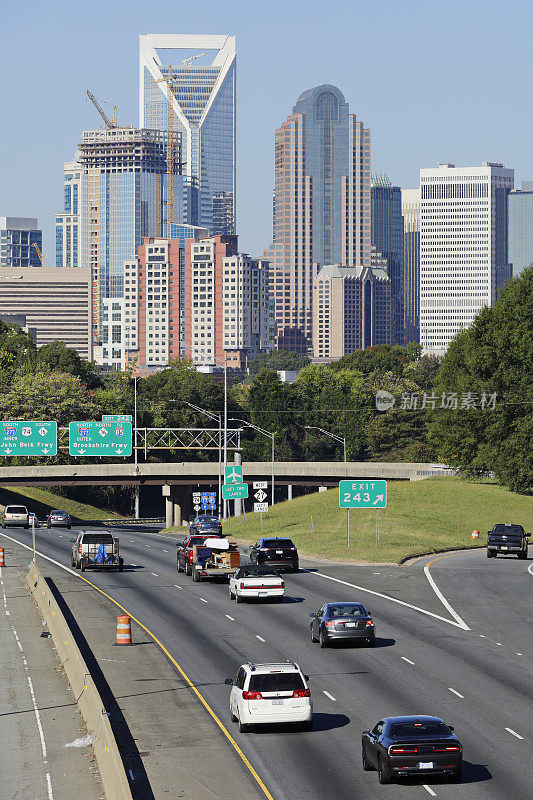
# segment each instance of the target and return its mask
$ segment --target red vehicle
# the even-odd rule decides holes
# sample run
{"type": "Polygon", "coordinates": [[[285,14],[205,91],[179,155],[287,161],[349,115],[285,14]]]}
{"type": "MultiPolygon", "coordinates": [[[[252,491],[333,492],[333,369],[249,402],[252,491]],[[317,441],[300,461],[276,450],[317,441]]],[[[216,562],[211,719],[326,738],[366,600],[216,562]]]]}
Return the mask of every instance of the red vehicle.
{"type": "Polygon", "coordinates": [[[193,553],[193,545],[202,545],[207,538],[222,538],[214,533],[209,533],[207,534],[197,534],[191,535],[181,542],[177,542],[177,568],[178,572],[185,572],[189,577],[192,573],[193,553]]]}

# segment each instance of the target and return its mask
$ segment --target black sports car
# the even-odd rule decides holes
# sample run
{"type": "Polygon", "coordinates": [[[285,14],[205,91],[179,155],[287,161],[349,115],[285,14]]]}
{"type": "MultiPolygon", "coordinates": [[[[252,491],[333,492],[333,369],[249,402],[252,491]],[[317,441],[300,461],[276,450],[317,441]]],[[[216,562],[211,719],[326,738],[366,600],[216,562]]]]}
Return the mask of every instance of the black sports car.
{"type": "Polygon", "coordinates": [[[375,628],[370,612],[359,602],[354,601],[350,602],[337,602],[324,604],[316,613],[310,613],[311,621],[311,642],[320,642],[320,647],[326,647],[329,642],[335,640],[359,640],[372,647],[375,645],[375,628]]]}
{"type": "Polygon", "coordinates": [[[453,727],[446,725],[441,718],[432,716],[400,716],[381,719],[372,730],[362,731],[362,766],[365,771],[377,769],[379,782],[385,784],[398,777],[413,775],[427,775],[442,774],[449,775],[453,781],[459,782],[461,778],[462,762],[462,745],[453,732],[453,727]]]}

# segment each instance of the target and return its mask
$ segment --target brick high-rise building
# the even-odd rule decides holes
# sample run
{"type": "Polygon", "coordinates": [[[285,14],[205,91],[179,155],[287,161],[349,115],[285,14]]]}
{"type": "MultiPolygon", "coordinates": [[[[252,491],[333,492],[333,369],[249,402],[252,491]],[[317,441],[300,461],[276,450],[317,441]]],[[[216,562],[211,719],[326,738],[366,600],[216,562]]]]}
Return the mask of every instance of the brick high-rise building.
{"type": "Polygon", "coordinates": [[[336,262],[349,266],[370,266],[370,131],[351,113],[342,93],[336,86],[325,84],[306,91],[299,97],[292,113],[275,133],[275,182],[273,243],[266,253],[271,263],[271,294],[274,304],[278,348],[306,353],[312,349],[312,310],[313,282],[321,266],[336,262]]]}

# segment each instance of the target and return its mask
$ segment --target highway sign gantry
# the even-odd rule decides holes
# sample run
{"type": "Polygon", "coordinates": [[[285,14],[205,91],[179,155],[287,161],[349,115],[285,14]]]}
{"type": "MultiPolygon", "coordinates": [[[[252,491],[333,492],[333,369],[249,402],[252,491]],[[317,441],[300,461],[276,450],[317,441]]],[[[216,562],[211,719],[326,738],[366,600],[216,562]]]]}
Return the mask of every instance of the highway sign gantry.
{"type": "Polygon", "coordinates": [[[248,498],[248,484],[244,483],[239,483],[237,484],[224,484],[222,487],[222,498],[225,500],[244,499],[248,498]]]}
{"type": "Polygon", "coordinates": [[[0,456],[53,456],[57,454],[57,423],[50,421],[2,421],[0,429],[0,456]]]}
{"type": "Polygon", "coordinates": [[[243,469],[242,465],[231,465],[225,467],[225,484],[243,484],[243,469]]]}
{"type": "Polygon", "coordinates": [[[385,508],[387,505],[387,484],[386,480],[341,480],[339,484],[339,507],[348,509],[355,508],[385,508]]]}
{"type": "Polygon", "coordinates": [[[73,456],[130,456],[132,452],[132,424],[128,422],[93,422],[79,421],[69,423],[69,454],[73,456]]]}

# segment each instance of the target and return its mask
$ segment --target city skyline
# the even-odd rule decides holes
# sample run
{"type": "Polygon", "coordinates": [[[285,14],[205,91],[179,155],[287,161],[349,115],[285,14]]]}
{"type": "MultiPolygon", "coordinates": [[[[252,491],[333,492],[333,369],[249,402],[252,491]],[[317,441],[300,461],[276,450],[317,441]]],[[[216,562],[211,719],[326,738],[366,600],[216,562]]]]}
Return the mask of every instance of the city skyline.
{"type": "MultiPolygon", "coordinates": [[[[70,10],[66,26],[60,2],[46,16],[37,4],[30,3],[34,13],[24,41],[27,47],[43,35],[50,44],[39,75],[53,88],[54,104],[49,102],[50,91],[33,95],[31,105],[24,100],[31,57],[14,72],[9,68],[17,51],[17,36],[9,36],[0,59],[11,80],[4,88],[5,101],[23,125],[15,141],[9,125],[1,132],[0,149],[4,154],[3,189],[0,195],[1,213],[38,218],[43,231],[45,263],[55,263],[54,215],[62,206],[62,185],[57,175],[75,147],[80,131],[94,129],[100,121],[83,94],[88,85],[100,100],[117,105],[119,123],[135,123],[138,113],[138,34],[146,30],[174,33],[221,32],[236,36],[239,57],[237,121],[238,226],[242,249],[258,256],[270,241],[272,173],[271,155],[274,132],[284,118],[287,109],[306,86],[329,82],[341,87],[348,101],[373,132],[373,170],[387,172],[396,186],[416,186],[418,170],[449,158],[458,164],[480,163],[484,159],[501,161],[516,169],[517,184],[533,175],[533,159],[527,143],[527,115],[517,100],[525,90],[530,69],[525,59],[525,22],[532,11],[521,2],[506,11],[509,24],[508,49],[505,66],[493,64],[481,45],[492,24],[490,11],[496,4],[483,4],[484,16],[475,13],[479,4],[461,10],[461,27],[454,31],[454,58],[437,64],[431,60],[422,73],[416,66],[447,40],[448,33],[438,26],[437,14],[412,3],[415,13],[404,15],[390,3],[385,22],[382,10],[357,9],[347,3],[342,14],[347,23],[354,18],[370,32],[355,55],[342,45],[348,42],[350,25],[338,26],[335,19],[326,19],[319,27],[299,15],[299,5],[285,10],[283,31],[265,13],[254,23],[251,11],[241,2],[224,11],[214,8],[200,27],[193,12],[181,11],[177,22],[165,2],[154,12],[134,3],[134,12],[126,21],[112,8],[108,25],[96,34],[99,58],[94,60],[95,35],[80,29],[78,12],[70,10]],[[378,29],[381,35],[383,60],[378,69],[369,58],[378,29]],[[413,82],[408,104],[398,90],[408,74],[413,82]],[[37,143],[29,120],[44,120],[37,143]],[[297,23],[300,33],[295,46],[289,33],[297,23]],[[500,93],[495,118],[491,98],[497,89],[500,93]],[[272,49],[272,36],[276,27],[276,48],[272,49]],[[70,64],[68,72],[64,70],[65,57],[70,64]],[[445,91],[446,104],[438,100],[445,91]]],[[[6,31],[16,30],[15,8],[7,10],[6,31]]]]}

